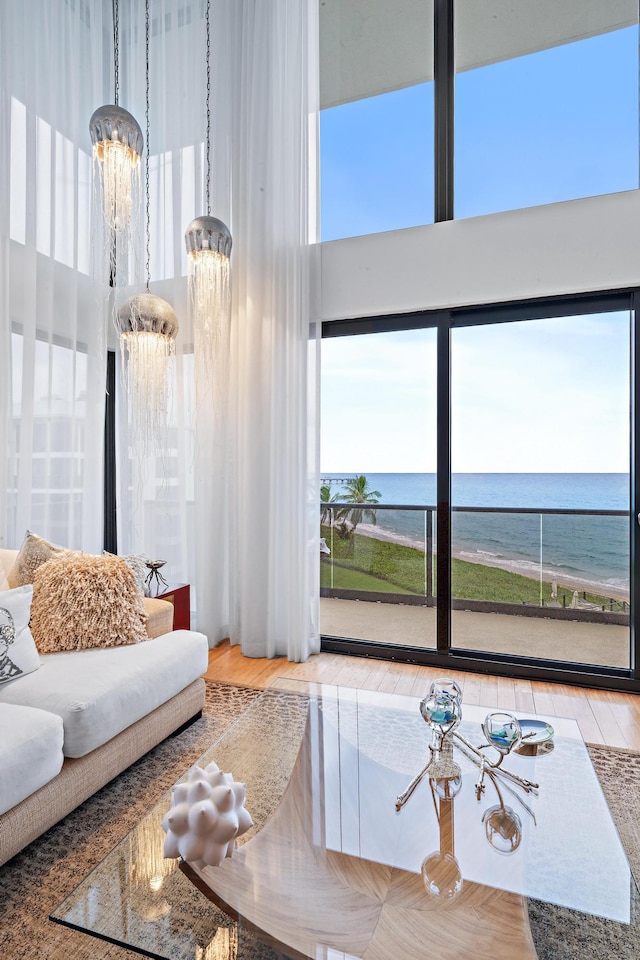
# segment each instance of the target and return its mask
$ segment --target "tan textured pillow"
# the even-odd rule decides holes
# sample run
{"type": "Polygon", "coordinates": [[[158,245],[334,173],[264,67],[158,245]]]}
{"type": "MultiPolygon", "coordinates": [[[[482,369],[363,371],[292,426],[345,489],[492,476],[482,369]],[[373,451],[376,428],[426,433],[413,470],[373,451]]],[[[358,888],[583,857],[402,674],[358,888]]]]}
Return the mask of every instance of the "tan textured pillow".
{"type": "Polygon", "coordinates": [[[136,586],[134,573],[123,559],[113,556],[78,555],[50,560],[39,567],[35,574],[30,626],[38,651],[42,654],[63,651],[131,644],[146,640],[146,617],[143,599],[136,586]]]}
{"type": "Polygon", "coordinates": [[[28,530],[13,566],[6,577],[11,588],[30,584],[34,582],[34,575],[39,566],[55,557],[65,557],[74,556],[78,553],[52,544],[28,530]]]}

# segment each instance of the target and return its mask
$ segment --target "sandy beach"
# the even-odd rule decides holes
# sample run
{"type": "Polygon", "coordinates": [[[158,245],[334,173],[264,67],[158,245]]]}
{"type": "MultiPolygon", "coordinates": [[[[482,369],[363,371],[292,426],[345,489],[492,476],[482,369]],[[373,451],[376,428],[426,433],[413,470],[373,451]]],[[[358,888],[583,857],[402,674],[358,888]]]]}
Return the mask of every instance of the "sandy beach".
{"type": "MultiPolygon", "coordinates": [[[[594,579],[572,576],[544,566],[540,572],[540,565],[532,561],[513,561],[506,558],[498,558],[490,554],[455,548],[451,553],[455,558],[484,566],[494,567],[525,576],[539,583],[542,573],[542,581],[550,584],[555,580],[558,585],[580,593],[585,591],[617,600],[629,601],[629,591],[594,579]]],[[[399,535],[370,524],[360,523],[357,528],[358,534],[376,539],[413,547],[424,551],[424,540],[399,535]]]]}

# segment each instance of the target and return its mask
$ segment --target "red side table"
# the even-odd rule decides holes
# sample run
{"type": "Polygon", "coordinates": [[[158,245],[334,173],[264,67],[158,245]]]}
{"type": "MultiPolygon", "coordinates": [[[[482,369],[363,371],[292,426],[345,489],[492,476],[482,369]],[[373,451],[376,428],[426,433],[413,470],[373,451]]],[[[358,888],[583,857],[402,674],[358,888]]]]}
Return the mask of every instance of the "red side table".
{"type": "Polygon", "coordinates": [[[177,584],[179,585],[165,587],[163,592],[159,592],[153,595],[158,599],[166,600],[172,603],[174,607],[173,630],[183,629],[190,630],[190,584],[177,584]]]}

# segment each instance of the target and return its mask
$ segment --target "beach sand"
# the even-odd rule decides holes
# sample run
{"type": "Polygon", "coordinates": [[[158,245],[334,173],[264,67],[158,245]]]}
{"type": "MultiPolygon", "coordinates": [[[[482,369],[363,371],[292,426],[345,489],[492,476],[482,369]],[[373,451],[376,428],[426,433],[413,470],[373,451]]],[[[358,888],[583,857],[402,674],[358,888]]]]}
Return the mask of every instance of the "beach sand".
{"type": "MultiPolygon", "coordinates": [[[[572,591],[587,592],[612,599],[629,602],[629,591],[597,580],[574,576],[543,566],[542,572],[539,565],[533,562],[513,561],[506,558],[498,558],[486,553],[479,554],[463,548],[456,549],[454,544],[452,555],[457,559],[485,566],[497,568],[529,578],[539,583],[540,579],[551,585],[554,579],[558,586],[572,591]]],[[[425,546],[423,540],[400,535],[381,529],[375,525],[362,523],[357,526],[357,534],[384,541],[410,546],[423,551],[425,546]]]]}

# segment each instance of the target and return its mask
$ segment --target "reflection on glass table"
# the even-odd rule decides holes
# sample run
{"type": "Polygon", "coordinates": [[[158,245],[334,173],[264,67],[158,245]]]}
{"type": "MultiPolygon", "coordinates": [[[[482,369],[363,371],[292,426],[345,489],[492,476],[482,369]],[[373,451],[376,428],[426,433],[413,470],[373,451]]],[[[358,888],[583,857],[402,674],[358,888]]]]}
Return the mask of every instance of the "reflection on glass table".
{"type": "MultiPolygon", "coordinates": [[[[431,734],[420,713],[420,699],[281,679],[254,702],[203,757],[202,766],[212,760],[247,784],[247,807],[256,824],[239,842],[234,858],[200,871],[173,861],[166,877],[158,867],[164,836],[160,823],[171,801],[168,795],[55,912],[53,919],[165,960],[198,960],[216,937],[238,938],[234,956],[241,960],[263,943],[287,956],[320,958],[384,956],[423,957],[425,940],[438,942],[440,958],[535,959],[526,898],[561,907],[606,920],[618,930],[635,923],[631,909],[632,874],[575,720],[554,719],[554,750],[530,757],[513,752],[501,765],[518,777],[540,783],[537,793],[520,792],[489,769],[485,791],[477,799],[478,764],[461,749],[441,752],[439,776],[422,780],[399,813],[395,799],[429,759],[431,734]]],[[[457,732],[476,747],[484,741],[481,726],[490,709],[465,705],[457,732]]]]}

